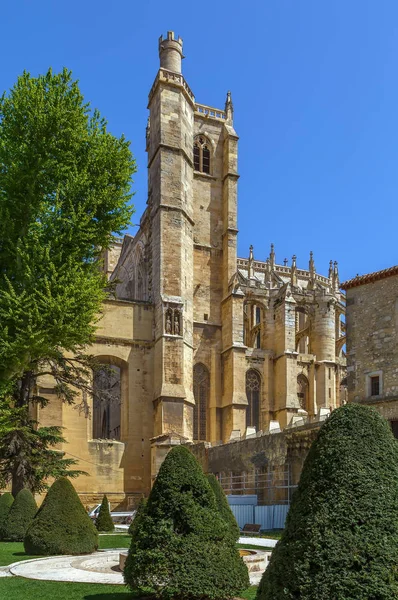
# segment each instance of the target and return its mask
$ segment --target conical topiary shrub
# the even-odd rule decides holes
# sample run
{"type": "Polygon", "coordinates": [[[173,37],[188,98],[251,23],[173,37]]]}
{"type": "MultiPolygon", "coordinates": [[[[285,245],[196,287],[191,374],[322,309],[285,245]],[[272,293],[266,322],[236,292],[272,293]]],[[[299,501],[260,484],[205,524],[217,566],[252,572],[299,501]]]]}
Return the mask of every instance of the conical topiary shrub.
{"type": "Polygon", "coordinates": [[[396,600],[398,596],[398,445],[387,422],[372,408],[356,404],[349,404],[336,410],[322,427],[306,458],[298,488],[293,497],[284,532],[272,555],[270,564],[263,576],[257,595],[257,600],[285,600],[299,598],[303,600],[370,600],[396,600]]]}
{"type": "Polygon", "coordinates": [[[202,599],[223,600],[237,595],[249,586],[248,571],[239,555],[236,545],[230,534],[229,528],[219,513],[211,487],[194,456],[184,447],[178,446],[170,451],[162,465],[147,502],[146,508],[133,531],[131,545],[124,572],[125,580],[131,589],[145,595],[154,594],[159,598],[202,599]]]}
{"type": "Polygon", "coordinates": [[[28,528],[32,522],[37,510],[37,505],[31,492],[27,489],[22,489],[17,495],[11,507],[3,529],[4,533],[4,540],[11,541],[23,541],[28,528]]]}
{"type": "Polygon", "coordinates": [[[98,549],[98,532],[84,508],[74,488],[68,479],[60,478],[53,483],[26,534],[24,542],[25,551],[32,555],[48,555],[69,554],[73,555],[90,553],[98,549]]]}
{"type": "Polygon", "coordinates": [[[220,513],[222,517],[227,524],[229,528],[231,535],[236,542],[238,541],[240,534],[240,530],[238,524],[232,511],[228,503],[225,493],[215,475],[211,473],[209,473],[206,475],[215,496],[217,506],[220,513]]]}
{"type": "Polygon", "coordinates": [[[140,501],[137,508],[135,515],[129,527],[128,532],[131,535],[133,535],[135,531],[139,524],[142,517],[145,513],[145,511],[147,503],[147,499],[143,497],[140,501]]]}
{"type": "Polygon", "coordinates": [[[110,513],[109,506],[109,502],[106,495],[104,495],[100,508],[98,515],[95,521],[95,526],[98,531],[105,532],[109,532],[114,531],[115,527],[110,513]]]}
{"type": "Polygon", "coordinates": [[[7,492],[0,496],[0,540],[4,539],[5,532],[4,528],[12,505],[14,501],[12,494],[7,492]]]}

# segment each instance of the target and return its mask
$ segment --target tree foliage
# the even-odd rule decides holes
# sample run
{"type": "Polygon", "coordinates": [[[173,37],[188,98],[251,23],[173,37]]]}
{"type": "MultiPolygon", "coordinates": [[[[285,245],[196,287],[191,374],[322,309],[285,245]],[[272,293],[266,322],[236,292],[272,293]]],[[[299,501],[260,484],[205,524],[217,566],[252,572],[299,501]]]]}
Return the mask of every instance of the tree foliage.
{"type": "Polygon", "coordinates": [[[217,506],[221,516],[227,524],[232,537],[237,542],[239,538],[240,534],[240,530],[238,524],[232,511],[229,505],[225,494],[217,478],[211,473],[207,473],[207,478],[215,496],[217,506]]]}
{"type": "Polygon", "coordinates": [[[37,505],[31,492],[26,489],[22,489],[17,495],[11,507],[3,529],[3,536],[6,541],[23,541],[28,527],[32,522],[37,510],[37,505]]]}
{"type": "Polygon", "coordinates": [[[144,496],[143,498],[141,498],[137,508],[136,512],[132,521],[129,527],[128,532],[130,535],[134,535],[135,532],[146,510],[147,500],[144,496]]]}
{"type": "Polygon", "coordinates": [[[16,496],[23,485],[33,493],[39,493],[48,489],[47,478],[58,478],[64,476],[73,478],[86,473],[83,471],[71,468],[78,462],[71,458],[65,458],[65,453],[55,449],[57,445],[66,442],[62,435],[62,428],[57,426],[41,427],[30,417],[26,407],[16,408],[5,400],[0,403],[0,488],[4,488],[11,482],[13,486],[12,493],[16,496]]]}
{"type": "Polygon", "coordinates": [[[282,537],[272,554],[271,562],[264,574],[257,595],[257,600],[286,600],[299,598],[303,600],[392,600],[398,598],[398,445],[387,422],[372,408],[355,404],[349,404],[336,410],[322,427],[310,450],[304,465],[298,488],[293,498],[282,537]]]}
{"type": "MultiPolygon", "coordinates": [[[[38,384],[42,375],[53,377],[55,394],[64,401],[74,403],[78,394],[86,411],[85,397],[91,392],[90,379],[97,362],[84,351],[92,341],[101,310],[101,305],[111,287],[100,268],[101,252],[110,246],[115,236],[128,226],[132,212],[130,184],[136,168],[127,140],[113,136],[108,130],[106,121],[85,101],[69,70],[65,69],[57,75],[50,70],[44,75],[33,77],[24,71],[11,90],[0,98],[0,398],[10,400],[15,408],[27,407],[30,402],[48,402],[39,393],[38,384]]],[[[24,454],[24,467],[12,472],[14,491],[31,484],[23,475],[35,469],[35,454],[24,454]]],[[[20,438],[3,442],[8,460],[21,443],[20,438]]],[[[38,439],[49,443],[58,433],[52,428],[38,432],[38,439]]],[[[28,435],[25,416],[21,423],[28,439],[35,435],[31,430],[28,435]]]]}
{"type": "MultiPolygon", "coordinates": [[[[36,369],[40,361],[56,360],[67,351],[74,357],[92,338],[107,283],[97,264],[102,249],[109,247],[114,235],[128,225],[132,212],[130,186],[135,167],[128,143],[123,137],[117,138],[108,132],[106,123],[97,110],[91,112],[70,72],[65,69],[57,75],[50,70],[45,75],[34,78],[24,71],[11,90],[0,99],[0,383],[4,390],[10,380],[23,379],[24,374],[36,369]]],[[[21,403],[25,401],[26,389],[21,386],[21,403]]]]}
{"type": "Polygon", "coordinates": [[[98,547],[98,532],[85,510],[72,484],[65,478],[61,478],[53,483],[26,534],[24,542],[25,551],[32,555],[48,555],[67,554],[76,555],[94,552],[98,547]]]}
{"type": "Polygon", "coordinates": [[[10,509],[14,501],[14,498],[12,494],[7,492],[0,495],[0,539],[1,541],[4,537],[5,532],[4,531],[5,524],[6,524],[10,509]]]}
{"type": "Polygon", "coordinates": [[[124,573],[126,583],[134,590],[142,594],[151,593],[160,598],[192,599],[197,598],[226,599],[237,595],[249,585],[248,571],[240,556],[227,524],[219,513],[213,491],[194,456],[185,448],[181,446],[172,449],[163,463],[148,499],[147,505],[133,531],[131,545],[124,573]]]}
{"type": "Polygon", "coordinates": [[[95,521],[95,525],[98,531],[103,532],[110,532],[114,531],[115,527],[110,513],[109,506],[109,502],[106,495],[104,495],[100,508],[98,515],[95,521]]]}

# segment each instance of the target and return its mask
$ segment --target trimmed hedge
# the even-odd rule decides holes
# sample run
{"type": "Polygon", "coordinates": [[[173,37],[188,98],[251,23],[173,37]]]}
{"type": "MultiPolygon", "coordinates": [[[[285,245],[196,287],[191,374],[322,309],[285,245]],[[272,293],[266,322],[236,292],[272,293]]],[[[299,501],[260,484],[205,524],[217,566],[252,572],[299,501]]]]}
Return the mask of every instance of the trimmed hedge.
{"type": "Polygon", "coordinates": [[[53,483],[26,534],[24,542],[25,551],[31,555],[48,555],[69,554],[74,555],[90,553],[98,549],[98,533],[92,521],[86,512],[73,486],[67,478],[60,478],[53,483]]]}
{"type": "Polygon", "coordinates": [[[228,526],[219,513],[214,494],[195,457],[185,447],[177,446],[169,452],[161,467],[148,499],[146,508],[133,529],[131,545],[124,572],[125,581],[131,589],[142,595],[154,594],[157,598],[185,600],[201,598],[222,600],[236,596],[249,586],[248,571],[240,556],[228,526]]]}
{"type": "Polygon", "coordinates": [[[212,473],[208,473],[206,476],[209,482],[215,496],[217,506],[220,513],[222,517],[227,524],[230,530],[233,539],[237,542],[240,536],[240,530],[238,524],[232,511],[229,505],[225,494],[217,478],[212,473]]]}
{"type": "Polygon", "coordinates": [[[97,517],[95,521],[95,526],[98,531],[105,532],[110,532],[114,531],[115,527],[110,513],[109,506],[109,502],[106,495],[104,495],[97,517]]]}
{"type": "Polygon", "coordinates": [[[128,532],[131,535],[133,535],[142,517],[145,513],[147,503],[147,499],[143,497],[140,501],[137,508],[136,513],[129,527],[128,532]]]}
{"type": "Polygon", "coordinates": [[[4,539],[5,532],[4,530],[11,507],[14,501],[12,494],[7,492],[0,495],[0,540],[4,539]]]}
{"type": "Polygon", "coordinates": [[[397,600],[398,593],[398,445],[388,424],[374,409],[353,403],[335,410],[320,430],[305,461],[297,491],[294,495],[283,534],[273,553],[269,566],[263,576],[257,594],[257,600],[284,600],[296,598],[303,600],[323,599],[344,600],[397,600]]]}
{"type": "Polygon", "coordinates": [[[16,497],[10,508],[6,521],[3,528],[4,536],[4,540],[11,541],[23,541],[28,528],[32,522],[34,517],[37,512],[37,505],[31,492],[27,489],[22,489],[16,496],[16,497]]]}

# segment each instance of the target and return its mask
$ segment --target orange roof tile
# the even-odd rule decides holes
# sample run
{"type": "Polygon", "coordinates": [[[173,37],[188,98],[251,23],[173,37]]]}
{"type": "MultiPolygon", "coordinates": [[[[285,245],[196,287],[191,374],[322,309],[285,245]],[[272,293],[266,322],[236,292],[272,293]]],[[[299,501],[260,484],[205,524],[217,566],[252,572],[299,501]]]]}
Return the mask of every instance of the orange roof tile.
{"type": "Polygon", "coordinates": [[[393,276],[398,274],[398,265],[386,269],[363,275],[358,275],[355,277],[342,283],[340,287],[344,290],[370,283],[393,276]]]}

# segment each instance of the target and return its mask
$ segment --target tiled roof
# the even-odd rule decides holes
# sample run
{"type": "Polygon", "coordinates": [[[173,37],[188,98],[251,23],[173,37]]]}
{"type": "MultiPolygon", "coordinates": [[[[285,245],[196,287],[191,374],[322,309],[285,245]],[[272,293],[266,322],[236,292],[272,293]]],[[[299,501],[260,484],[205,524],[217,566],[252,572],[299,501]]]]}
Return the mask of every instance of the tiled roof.
{"type": "Polygon", "coordinates": [[[398,265],[382,270],[368,274],[357,276],[343,283],[339,286],[344,290],[370,283],[393,276],[398,274],[398,265]]]}

